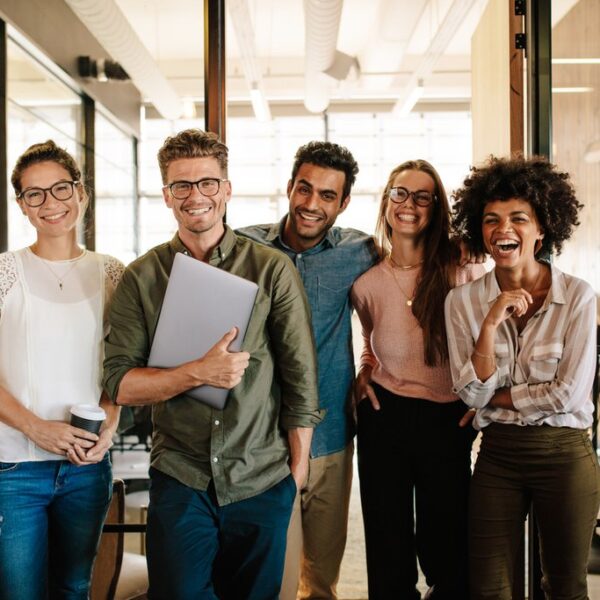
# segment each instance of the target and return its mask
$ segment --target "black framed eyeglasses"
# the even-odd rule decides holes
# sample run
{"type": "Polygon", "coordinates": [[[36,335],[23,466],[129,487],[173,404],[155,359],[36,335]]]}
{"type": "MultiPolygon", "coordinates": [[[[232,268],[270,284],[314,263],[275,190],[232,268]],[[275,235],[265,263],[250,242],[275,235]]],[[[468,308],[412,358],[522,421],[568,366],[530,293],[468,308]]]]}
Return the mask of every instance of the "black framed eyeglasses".
{"type": "Polygon", "coordinates": [[[397,204],[404,204],[410,196],[412,196],[413,202],[420,207],[426,207],[432,204],[436,200],[436,196],[431,192],[424,190],[411,191],[401,186],[390,188],[388,195],[391,201],[397,204]]]}
{"type": "Polygon", "coordinates": [[[57,200],[62,201],[66,201],[72,198],[74,192],[74,188],[80,181],[60,181],[47,188],[42,188],[32,187],[22,191],[16,198],[21,199],[30,207],[36,207],[40,206],[45,202],[48,192],[57,200]]]}
{"type": "Polygon", "coordinates": [[[228,182],[228,179],[210,178],[203,178],[194,182],[186,181],[176,181],[162,187],[163,189],[168,188],[173,197],[180,200],[186,200],[192,193],[194,185],[202,195],[210,197],[216,195],[219,191],[221,182],[228,182]]]}

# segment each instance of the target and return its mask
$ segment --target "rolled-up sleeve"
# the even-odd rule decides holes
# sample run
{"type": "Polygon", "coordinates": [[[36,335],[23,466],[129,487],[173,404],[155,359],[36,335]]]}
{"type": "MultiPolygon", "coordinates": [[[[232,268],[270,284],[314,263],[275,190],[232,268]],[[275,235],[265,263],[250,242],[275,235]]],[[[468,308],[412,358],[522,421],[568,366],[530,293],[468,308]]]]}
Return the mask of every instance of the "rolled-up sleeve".
{"type": "Polygon", "coordinates": [[[115,402],[121,381],[127,372],[133,368],[146,366],[149,350],[148,332],[142,309],[138,287],[134,274],[130,271],[126,270],[113,296],[109,312],[109,332],[105,340],[105,354],[103,380],[103,385],[110,398],[115,402]]]}
{"type": "Polygon", "coordinates": [[[475,342],[474,335],[468,323],[468,307],[472,307],[468,293],[470,286],[466,285],[450,291],[445,302],[445,319],[449,352],[449,359],[453,384],[453,391],[468,405],[475,408],[485,407],[490,401],[499,385],[499,373],[498,367],[484,383],[478,378],[471,360],[475,342]]]}
{"type": "Polygon", "coordinates": [[[271,309],[268,319],[269,336],[272,342],[275,368],[279,378],[281,390],[281,401],[280,424],[284,430],[301,427],[313,428],[320,423],[326,412],[319,409],[316,353],[310,318],[310,310],[301,280],[295,268],[284,256],[277,262],[271,309]]]}

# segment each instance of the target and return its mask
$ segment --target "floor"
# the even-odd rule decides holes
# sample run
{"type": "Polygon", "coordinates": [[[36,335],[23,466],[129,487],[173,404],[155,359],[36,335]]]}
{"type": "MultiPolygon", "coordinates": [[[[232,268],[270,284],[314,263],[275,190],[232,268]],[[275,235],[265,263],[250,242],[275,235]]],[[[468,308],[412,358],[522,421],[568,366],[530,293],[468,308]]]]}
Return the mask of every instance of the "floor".
{"type": "MultiPolygon", "coordinates": [[[[364,544],[364,538],[359,493],[358,476],[355,465],[351,497],[347,547],[342,565],[338,592],[339,600],[366,600],[368,596],[364,544]]],[[[143,557],[139,556],[141,540],[139,534],[127,534],[125,541],[125,550],[130,553],[123,571],[129,573],[129,585],[121,585],[116,600],[123,600],[129,597],[130,592],[134,589],[139,592],[140,581],[144,576],[145,567],[143,557]]],[[[125,479],[147,472],[147,453],[134,452],[115,460],[115,475],[125,479]]],[[[139,506],[147,503],[147,492],[135,491],[127,497],[127,516],[129,521],[139,521],[140,515],[139,506]]],[[[600,575],[588,575],[589,600],[600,600],[600,575]]],[[[418,588],[424,593],[427,589],[425,582],[421,580],[418,588]]]]}

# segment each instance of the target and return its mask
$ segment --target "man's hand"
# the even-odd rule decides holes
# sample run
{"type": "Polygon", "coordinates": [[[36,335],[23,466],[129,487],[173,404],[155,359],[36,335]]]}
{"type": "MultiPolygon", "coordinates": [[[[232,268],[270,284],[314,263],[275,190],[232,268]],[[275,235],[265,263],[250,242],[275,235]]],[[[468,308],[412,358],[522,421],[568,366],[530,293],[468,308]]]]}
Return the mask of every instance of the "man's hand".
{"type": "Polygon", "coordinates": [[[92,448],[99,438],[98,435],[94,434],[61,421],[53,421],[36,418],[24,432],[27,437],[39,447],[49,452],[62,455],[66,455],[68,450],[72,449],[76,444],[86,450],[92,448]]]}
{"type": "Polygon", "coordinates": [[[204,384],[227,389],[231,389],[239,383],[249,363],[250,356],[248,352],[229,352],[228,347],[238,334],[238,330],[234,327],[227,333],[200,359],[196,361],[201,370],[201,377],[204,384]]]}

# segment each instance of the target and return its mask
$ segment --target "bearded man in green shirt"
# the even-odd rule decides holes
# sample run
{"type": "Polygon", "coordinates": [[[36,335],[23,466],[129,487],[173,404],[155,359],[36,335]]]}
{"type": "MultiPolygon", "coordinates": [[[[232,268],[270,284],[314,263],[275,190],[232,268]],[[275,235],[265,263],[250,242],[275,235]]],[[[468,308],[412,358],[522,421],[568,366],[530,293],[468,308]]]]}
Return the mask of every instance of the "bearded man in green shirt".
{"type": "Polygon", "coordinates": [[[201,598],[276,600],[281,584],[288,522],[296,492],[307,476],[312,430],[323,418],[318,406],[316,361],[308,306],[300,278],[290,260],[279,252],[234,234],[223,222],[226,205],[231,196],[231,185],[227,178],[227,148],[215,135],[198,130],[186,130],[166,140],[158,155],[165,203],[172,210],[179,227],[174,239],[154,248],[127,267],[110,307],[110,332],[106,340],[104,386],[113,400],[122,405],[152,405],[154,432],[150,474],[151,482],[147,538],[147,555],[150,581],[149,598],[201,598]],[[259,284],[259,290],[241,352],[227,350],[237,331],[224,332],[223,338],[205,355],[173,369],[147,368],[147,361],[175,253],[181,252],[259,284]],[[230,389],[224,410],[216,410],[186,395],[187,390],[205,384],[230,389]]]}

